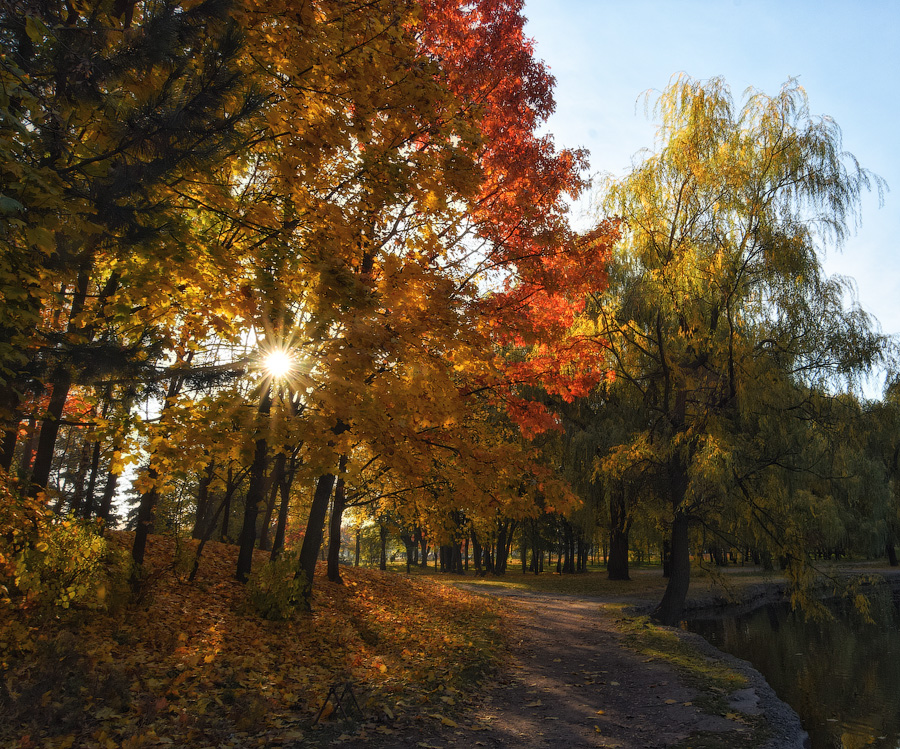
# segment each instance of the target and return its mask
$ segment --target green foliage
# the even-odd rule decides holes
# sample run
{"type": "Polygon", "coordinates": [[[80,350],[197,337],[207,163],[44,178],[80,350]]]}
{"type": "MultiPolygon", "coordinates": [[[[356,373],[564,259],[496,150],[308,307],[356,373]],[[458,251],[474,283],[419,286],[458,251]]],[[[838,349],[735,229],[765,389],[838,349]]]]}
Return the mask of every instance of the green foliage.
{"type": "MultiPolygon", "coordinates": [[[[680,528],[705,526],[713,535],[802,563],[811,542],[824,551],[844,543],[848,519],[861,507],[864,481],[846,481],[868,472],[844,426],[852,416],[836,393],[849,389],[885,358],[888,342],[853,298],[847,279],[826,276],[820,260],[826,239],[840,247],[857,221],[862,191],[883,188],[882,181],[841,150],[840,131],[831,119],[811,116],[804,90],[792,79],[773,97],[752,90],[739,108],[722,78],[702,82],[679,76],[655,99],[654,114],[661,119],[657,147],[626,178],[608,182],[603,203],[606,212],[623,217],[626,227],[610,273],[609,293],[591,298],[589,316],[608,343],[614,378],[609,381],[604,403],[627,405],[631,419],[601,415],[619,433],[615,445],[597,453],[601,478],[622,478],[648,496],[661,498],[662,519],[680,528]]],[[[664,615],[674,621],[687,587],[682,575],[673,575],[672,602],[664,615]]],[[[673,540],[673,556],[687,572],[688,534],[673,540]]],[[[860,525],[858,535],[873,537],[872,529],[860,525]]]]}
{"type": "Polygon", "coordinates": [[[289,620],[297,611],[306,608],[307,581],[304,572],[297,574],[298,562],[296,553],[282,553],[273,561],[268,562],[254,572],[248,581],[247,589],[251,602],[258,613],[266,619],[276,621],[289,620]]]}
{"type": "Polygon", "coordinates": [[[104,608],[109,605],[124,578],[125,562],[108,544],[102,534],[102,527],[95,522],[66,520],[59,521],[45,506],[41,497],[31,498],[21,493],[16,485],[2,481],[0,485],[0,525],[5,531],[0,537],[0,601],[7,603],[17,602],[30,605],[67,608],[73,605],[104,608]]]}
{"type": "Polygon", "coordinates": [[[105,606],[112,586],[109,577],[110,550],[97,525],[86,521],[65,520],[50,525],[33,547],[24,550],[17,555],[15,584],[17,589],[29,599],[44,605],[67,608],[73,605],[105,606]]]}
{"type": "MultiPolygon", "coordinates": [[[[16,589],[16,580],[22,559],[29,548],[33,548],[40,543],[52,516],[40,500],[27,497],[20,493],[15,486],[10,486],[6,480],[1,480],[0,485],[0,528],[4,529],[0,537],[0,600],[8,602],[16,589]]],[[[5,474],[0,479],[5,479],[5,474]]]]}

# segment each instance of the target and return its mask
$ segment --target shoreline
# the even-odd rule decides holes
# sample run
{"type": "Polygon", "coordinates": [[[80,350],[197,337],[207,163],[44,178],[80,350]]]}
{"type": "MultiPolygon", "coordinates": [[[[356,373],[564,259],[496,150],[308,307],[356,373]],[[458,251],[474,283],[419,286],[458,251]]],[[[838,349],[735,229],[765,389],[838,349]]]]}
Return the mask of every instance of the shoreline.
{"type": "MultiPolygon", "coordinates": [[[[752,663],[721,650],[700,635],[678,627],[665,628],[671,630],[679,639],[705,656],[721,661],[745,677],[750,685],[739,698],[755,705],[773,734],[763,749],[807,749],[810,745],[810,739],[796,711],[778,695],[763,675],[752,663]]],[[[704,595],[687,599],[683,620],[718,619],[749,614],[768,605],[788,602],[788,582],[783,580],[774,580],[748,586],[735,597],[704,595]]],[[[894,595],[900,590],[900,569],[892,568],[864,573],[879,576],[880,580],[867,581],[860,584],[863,590],[879,585],[887,585],[894,595]]],[[[833,584],[823,582],[816,587],[822,600],[840,597],[840,593],[833,584]]],[[[643,605],[632,608],[631,615],[645,615],[651,608],[643,605]]],[[[859,571],[847,569],[846,579],[859,571]]]]}

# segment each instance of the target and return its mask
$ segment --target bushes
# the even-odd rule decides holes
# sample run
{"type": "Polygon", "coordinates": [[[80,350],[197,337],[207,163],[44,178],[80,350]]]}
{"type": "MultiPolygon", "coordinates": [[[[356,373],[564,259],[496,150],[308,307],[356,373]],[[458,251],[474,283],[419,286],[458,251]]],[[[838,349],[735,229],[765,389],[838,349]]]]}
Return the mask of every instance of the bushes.
{"type": "Polygon", "coordinates": [[[297,553],[282,553],[276,560],[268,562],[253,573],[247,585],[248,595],[258,613],[266,619],[279,621],[291,618],[296,611],[306,608],[306,579],[302,572],[295,577],[298,564],[297,553]]]}
{"type": "Polygon", "coordinates": [[[92,607],[107,606],[113,580],[119,575],[109,573],[124,568],[121,560],[115,558],[102,534],[102,526],[92,521],[60,520],[44,506],[42,501],[22,495],[14,484],[0,479],[0,601],[11,603],[16,598],[18,603],[67,608],[75,604],[92,607]]]}

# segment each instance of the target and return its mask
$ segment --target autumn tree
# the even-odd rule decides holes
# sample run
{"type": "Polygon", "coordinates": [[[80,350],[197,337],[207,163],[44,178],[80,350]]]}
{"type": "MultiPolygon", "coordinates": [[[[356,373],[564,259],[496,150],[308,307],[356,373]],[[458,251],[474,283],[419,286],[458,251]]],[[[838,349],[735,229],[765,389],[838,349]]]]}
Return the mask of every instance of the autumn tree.
{"type": "MultiPolygon", "coordinates": [[[[163,3],[102,3],[87,7],[26,2],[4,3],[0,23],[5,53],[2,58],[4,171],[4,273],[3,375],[4,465],[11,463],[22,394],[46,388],[48,395],[29,479],[33,493],[46,488],[65,404],[74,387],[98,387],[109,394],[117,382],[153,379],[150,366],[165,356],[172,324],[183,321],[185,302],[202,286],[205,246],[196,244],[176,186],[191,181],[208,181],[212,170],[241,146],[240,126],[260,101],[244,84],[235,63],[241,36],[223,1],[211,0],[185,8],[163,3]]],[[[114,414],[127,418],[127,407],[114,414]]]]}
{"type": "MultiPolygon", "coordinates": [[[[752,90],[737,109],[724,80],[695,81],[682,75],[650,100],[660,123],[657,147],[625,179],[608,181],[603,204],[607,213],[621,216],[627,228],[614,258],[622,278],[613,296],[595,295],[589,321],[606,340],[617,385],[646,412],[646,418],[614,451],[619,476],[636,465],[662,498],[671,531],[672,575],[655,617],[669,625],[679,620],[690,580],[690,528],[713,518],[723,503],[738,503],[763,540],[782,554],[802,562],[804,551],[798,542],[797,513],[771,512],[799,500],[792,477],[813,468],[817,456],[796,451],[803,422],[818,419],[817,393],[831,391],[857,378],[879,360],[885,343],[865,313],[848,296],[848,281],[822,273],[820,255],[827,240],[841,246],[857,217],[861,191],[882,182],[841,151],[840,131],[832,119],[810,115],[804,90],[792,79],[774,97],[752,90]]],[[[802,564],[791,567],[798,583],[802,564]]]]}

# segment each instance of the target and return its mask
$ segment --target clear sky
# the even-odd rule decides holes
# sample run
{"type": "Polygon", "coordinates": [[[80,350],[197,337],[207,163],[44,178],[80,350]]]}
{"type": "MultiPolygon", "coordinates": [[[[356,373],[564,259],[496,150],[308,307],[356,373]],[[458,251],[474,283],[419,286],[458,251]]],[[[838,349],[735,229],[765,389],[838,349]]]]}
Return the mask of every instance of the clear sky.
{"type": "Polygon", "coordinates": [[[855,278],[862,306],[877,317],[885,333],[900,333],[900,125],[900,0],[654,0],[526,0],[527,34],[535,40],[535,56],[545,61],[556,79],[557,110],[548,125],[559,147],[588,147],[592,171],[625,174],[639,149],[653,147],[654,125],[646,118],[640,96],[646,89],[664,89],[673,74],[683,72],[698,80],[723,75],[738,103],[749,85],[773,95],[790,76],[797,77],[808,94],[811,114],[831,116],[843,130],[844,149],[855,155],[862,166],[884,178],[891,189],[880,209],[875,192],[863,199],[861,227],[838,254],[831,247],[825,259],[826,270],[855,278]]]}

